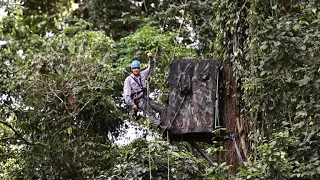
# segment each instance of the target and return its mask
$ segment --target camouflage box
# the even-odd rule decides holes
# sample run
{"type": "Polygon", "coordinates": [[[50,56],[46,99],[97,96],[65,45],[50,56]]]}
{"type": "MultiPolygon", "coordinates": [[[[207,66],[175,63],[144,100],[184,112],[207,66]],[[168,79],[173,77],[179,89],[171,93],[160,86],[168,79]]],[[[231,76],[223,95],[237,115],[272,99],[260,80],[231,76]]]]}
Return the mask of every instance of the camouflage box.
{"type": "Polygon", "coordinates": [[[199,141],[208,141],[214,136],[213,131],[220,124],[219,117],[219,73],[220,66],[218,61],[210,60],[173,60],[170,66],[169,81],[169,103],[166,115],[166,119],[169,129],[170,139],[178,141],[188,140],[199,141]]]}

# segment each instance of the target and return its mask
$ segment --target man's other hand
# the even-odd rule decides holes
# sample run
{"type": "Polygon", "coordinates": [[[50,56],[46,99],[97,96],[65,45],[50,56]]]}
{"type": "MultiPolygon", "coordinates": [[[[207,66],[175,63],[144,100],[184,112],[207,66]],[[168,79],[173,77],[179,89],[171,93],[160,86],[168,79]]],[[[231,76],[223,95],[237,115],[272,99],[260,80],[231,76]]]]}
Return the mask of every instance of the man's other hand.
{"type": "Polygon", "coordinates": [[[134,110],[138,109],[137,108],[137,107],[134,103],[132,106],[133,111],[134,110]]]}
{"type": "Polygon", "coordinates": [[[150,53],[147,53],[148,58],[149,57],[153,57],[153,54],[149,52],[150,53]]]}

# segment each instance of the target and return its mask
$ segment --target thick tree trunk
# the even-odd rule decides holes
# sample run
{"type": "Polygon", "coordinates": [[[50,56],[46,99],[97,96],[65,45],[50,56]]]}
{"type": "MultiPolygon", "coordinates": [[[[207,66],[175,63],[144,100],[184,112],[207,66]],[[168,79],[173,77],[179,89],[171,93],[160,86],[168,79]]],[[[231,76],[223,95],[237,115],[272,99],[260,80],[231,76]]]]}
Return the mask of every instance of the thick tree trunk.
{"type": "MultiPolygon", "coordinates": [[[[226,133],[229,134],[234,134],[237,126],[237,119],[239,119],[236,112],[237,112],[236,103],[237,102],[236,97],[236,78],[233,74],[232,70],[232,66],[229,64],[225,64],[223,70],[223,79],[222,104],[223,124],[226,128],[226,133]]],[[[223,142],[224,151],[219,154],[219,158],[220,162],[227,162],[227,164],[232,165],[231,172],[233,174],[235,174],[236,170],[239,166],[239,160],[236,153],[234,145],[234,142],[231,140],[227,140],[223,142]]]]}
{"type": "Polygon", "coordinates": [[[222,104],[223,124],[226,129],[226,132],[231,138],[223,142],[224,151],[219,154],[219,162],[227,162],[228,165],[232,165],[230,172],[232,174],[236,174],[238,167],[244,162],[242,161],[247,161],[248,152],[247,149],[247,136],[245,128],[246,126],[244,119],[240,117],[239,101],[240,101],[239,93],[238,89],[237,78],[234,74],[232,65],[230,62],[224,64],[223,73],[223,83],[222,100],[222,104]],[[234,142],[233,137],[235,140],[234,142]]]}
{"type": "MultiPolygon", "coordinates": [[[[239,166],[244,162],[248,161],[248,153],[249,146],[247,134],[248,131],[245,119],[242,117],[240,112],[241,92],[240,82],[237,78],[234,71],[234,66],[233,62],[238,59],[231,60],[231,55],[235,58],[235,53],[239,48],[244,53],[244,43],[246,38],[246,34],[245,32],[247,27],[244,25],[241,18],[246,18],[246,8],[241,9],[235,9],[241,11],[240,16],[240,20],[235,28],[241,27],[241,32],[236,31],[232,32],[227,32],[227,41],[229,42],[228,53],[230,56],[224,60],[223,79],[222,106],[222,114],[224,126],[226,129],[227,134],[229,134],[232,139],[223,142],[224,151],[219,154],[219,158],[220,162],[226,162],[230,165],[232,165],[230,172],[231,174],[235,174],[239,166]]],[[[243,1],[239,1],[238,7],[241,7],[244,2],[243,1]]],[[[246,6],[250,6],[247,3],[246,6]]]]}

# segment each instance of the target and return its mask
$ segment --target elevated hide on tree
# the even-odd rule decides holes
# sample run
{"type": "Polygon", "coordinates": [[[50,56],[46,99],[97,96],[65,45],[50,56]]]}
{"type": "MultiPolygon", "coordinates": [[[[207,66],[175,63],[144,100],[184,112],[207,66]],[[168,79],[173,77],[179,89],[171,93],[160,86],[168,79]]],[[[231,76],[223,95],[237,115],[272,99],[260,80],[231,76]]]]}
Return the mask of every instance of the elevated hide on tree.
{"type": "Polygon", "coordinates": [[[218,86],[219,82],[219,62],[211,60],[173,60],[170,66],[169,81],[169,103],[166,115],[166,121],[169,126],[168,130],[169,130],[170,139],[176,141],[210,141],[215,135],[211,132],[220,124],[219,119],[219,90],[218,86]]]}

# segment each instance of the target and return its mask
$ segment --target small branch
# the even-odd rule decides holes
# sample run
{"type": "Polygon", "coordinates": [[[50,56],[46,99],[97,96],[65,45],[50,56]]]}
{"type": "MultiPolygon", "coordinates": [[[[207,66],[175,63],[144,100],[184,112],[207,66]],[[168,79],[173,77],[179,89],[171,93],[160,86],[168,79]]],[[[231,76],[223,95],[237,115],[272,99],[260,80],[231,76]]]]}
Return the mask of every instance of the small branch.
{"type": "Polygon", "coordinates": [[[88,75],[86,74],[85,73],[87,80],[88,78],[89,86],[87,82],[87,85],[89,88],[92,87],[92,83],[88,75]]]}
{"type": "MultiPolygon", "coordinates": [[[[13,128],[13,126],[8,123],[4,121],[2,121],[0,119],[0,123],[6,126],[12,130],[14,132],[18,139],[22,140],[26,145],[40,145],[44,147],[48,147],[48,145],[40,142],[30,142],[23,137],[17,130],[13,128]]],[[[6,137],[8,138],[4,138],[0,139],[2,141],[8,140],[11,139],[16,139],[12,137],[6,137]]]]}
{"type": "Polygon", "coordinates": [[[54,93],[55,96],[63,103],[65,102],[55,93],[53,89],[49,86],[50,89],[52,93],[54,93]]]}
{"type": "Polygon", "coordinates": [[[87,107],[87,104],[94,98],[92,98],[84,104],[80,109],[78,112],[82,111],[85,107],[86,105],[87,107]]]}
{"type": "Polygon", "coordinates": [[[3,137],[5,138],[0,138],[0,142],[5,142],[11,140],[17,139],[18,138],[10,137],[3,137]]]}
{"type": "Polygon", "coordinates": [[[65,107],[68,113],[68,114],[72,115],[69,110],[66,104],[54,91],[49,84],[49,87],[51,91],[61,102],[65,107]]]}
{"type": "Polygon", "coordinates": [[[16,136],[28,145],[30,145],[30,143],[24,138],[23,137],[21,134],[8,123],[4,121],[0,121],[0,123],[1,123],[6,126],[10,128],[15,134],[16,136]]]}
{"type": "Polygon", "coordinates": [[[143,2],[146,13],[148,13],[148,9],[146,3],[146,1],[144,0],[143,2]]]}

